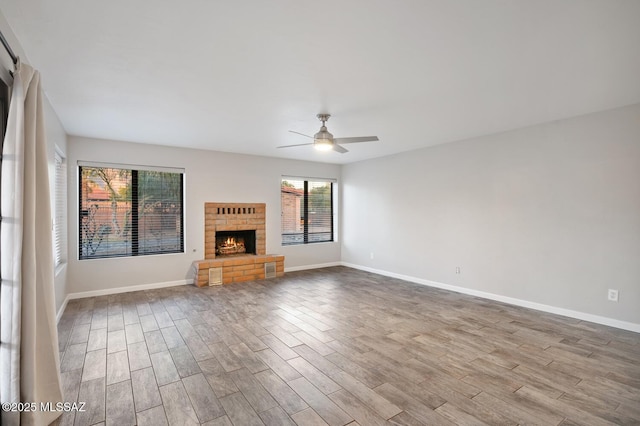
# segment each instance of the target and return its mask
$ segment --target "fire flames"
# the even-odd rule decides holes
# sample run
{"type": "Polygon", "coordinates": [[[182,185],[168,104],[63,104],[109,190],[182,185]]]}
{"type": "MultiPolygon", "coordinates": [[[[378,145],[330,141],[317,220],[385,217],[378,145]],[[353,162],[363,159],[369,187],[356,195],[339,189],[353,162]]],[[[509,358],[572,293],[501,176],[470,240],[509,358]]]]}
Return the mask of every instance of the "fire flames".
{"type": "Polygon", "coordinates": [[[237,239],[237,241],[235,237],[228,237],[219,244],[216,248],[216,254],[222,255],[226,255],[242,253],[246,252],[245,244],[243,239],[237,239]]]}

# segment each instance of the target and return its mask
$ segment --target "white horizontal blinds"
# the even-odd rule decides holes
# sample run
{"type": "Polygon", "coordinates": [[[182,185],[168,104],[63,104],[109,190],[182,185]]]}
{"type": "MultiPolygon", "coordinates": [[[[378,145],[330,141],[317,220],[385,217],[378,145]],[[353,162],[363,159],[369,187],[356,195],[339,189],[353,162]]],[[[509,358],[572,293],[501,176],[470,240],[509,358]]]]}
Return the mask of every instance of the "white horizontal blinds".
{"type": "Polygon", "coordinates": [[[178,252],[182,251],[182,236],[183,232],[182,211],[182,174],[153,171],[138,171],[134,188],[138,195],[138,218],[137,237],[139,254],[149,254],[178,252]]]}
{"type": "Polygon", "coordinates": [[[120,164],[101,162],[96,162],[78,161],[77,164],[80,167],[108,168],[123,169],[142,171],[152,171],[174,173],[180,173],[184,174],[185,170],[184,168],[180,168],[164,166],[154,166],[138,165],[120,164]]]}
{"type": "Polygon", "coordinates": [[[307,192],[308,201],[307,230],[307,242],[324,242],[333,241],[333,221],[332,182],[323,182],[309,181],[307,192]]]}
{"type": "Polygon", "coordinates": [[[281,180],[285,180],[290,182],[293,181],[298,181],[305,182],[303,181],[322,182],[327,182],[336,183],[337,179],[333,178],[313,177],[300,177],[283,175],[281,180]]]}
{"type": "Polygon", "coordinates": [[[298,179],[282,179],[281,184],[281,221],[282,245],[300,244],[304,242],[304,187],[305,181],[298,179]]]}
{"type": "Polygon", "coordinates": [[[54,209],[54,225],[53,230],[54,256],[55,266],[58,266],[64,262],[66,249],[66,196],[67,190],[66,185],[67,181],[66,168],[66,162],[62,156],[56,152],[54,156],[55,168],[54,209]]]}
{"type": "Polygon", "coordinates": [[[334,241],[333,224],[333,181],[329,179],[319,180],[286,177],[281,180],[281,201],[282,245],[290,245],[334,241]]]}
{"type": "Polygon", "coordinates": [[[164,171],[130,169],[110,167],[80,166],[81,175],[80,202],[80,232],[79,251],[81,259],[144,255],[183,252],[183,174],[164,171]]]}
{"type": "Polygon", "coordinates": [[[131,170],[125,169],[102,167],[80,167],[80,236],[79,247],[80,259],[127,256],[132,254],[132,237],[131,222],[132,196],[131,191],[132,181],[131,170]]]}

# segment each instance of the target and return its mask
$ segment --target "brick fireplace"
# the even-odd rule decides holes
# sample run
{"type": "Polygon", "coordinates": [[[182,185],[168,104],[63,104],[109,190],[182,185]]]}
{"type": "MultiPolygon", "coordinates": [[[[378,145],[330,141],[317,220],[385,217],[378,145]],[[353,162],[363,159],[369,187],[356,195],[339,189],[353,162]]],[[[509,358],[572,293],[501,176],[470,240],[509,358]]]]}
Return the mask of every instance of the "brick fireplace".
{"type": "Polygon", "coordinates": [[[220,274],[220,282],[224,284],[261,279],[265,279],[265,265],[275,263],[275,276],[282,276],[284,272],[284,255],[266,255],[266,205],[262,203],[205,203],[205,251],[205,260],[194,262],[195,282],[198,287],[210,285],[210,269],[216,268],[214,275],[220,274]]]}
{"type": "Polygon", "coordinates": [[[220,232],[247,231],[255,231],[255,255],[266,255],[266,213],[265,215],[266,205],[263,203],[252,204],[244,203],[205,203],[205,259],[216,259],[216,234],[220,232]]]}

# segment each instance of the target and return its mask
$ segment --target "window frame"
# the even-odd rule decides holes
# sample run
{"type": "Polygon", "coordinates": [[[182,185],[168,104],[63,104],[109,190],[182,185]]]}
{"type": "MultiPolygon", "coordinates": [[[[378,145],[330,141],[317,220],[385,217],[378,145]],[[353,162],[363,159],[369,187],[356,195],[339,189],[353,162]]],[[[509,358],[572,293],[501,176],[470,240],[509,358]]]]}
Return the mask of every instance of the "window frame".
{"type": "Polygon", "coordinates": [[[288,176],[282,175],[280,181],[281,215],[281,224],[280,228],[281,234],[281,240],[280,242],[283,247],[315,244],[328,243],[335,243],[337,240],[337,198],[338,184],[337,179],[331,178],[304,177],[298,176],[288,176]],[[330,239],[317,241],[314,241],[309,238],[310,234],[309,229],[310,220],[309,219],[309,204],[310,192],[313,188],[309,185],[317,183],[329,183],[330,193],[331,197],[330,204],[331,208],[329,226],[330,224],[330,239]],[[301,213],[301,221],[303,221],[302,237],[302,241],[285,242],[284,221],[285,212],[282,194],[283,181],[299,181],[303,182],[303,189],[301,213]]]}
{"type": "Polygon", "coordinates": [[[155,256],[185,253],[185,200],[186,194],[185,181],[186,169],[173,167],[147,166],[116,163],[108,163],[77,161],[78,191],[78,218],[76,223],[78,227],[77,240],[77,259],[82,261],[89,260],[100,260],[118,258],[125,258],[145,256],[155,256]],[[145,171],[180,174],[180,200],[179,213],[180,217],[179,238],[179,248],[174,250],[165,250],[157,252],[140,252],[140,233],[137,228],[139,224],[137,219],[138,215],[138,195],[136,191],[132,191],[131,202],[131,214],[132,218],[131,229],[131,242],[130,253],[101,255],[82,255],[82,231],[83,209],[82,203],[83,187],[82,167],[91,168],[109,168],[130,171],[132,178],[132,186],[134,185],[133,176],[145,171]],[[132,201],[136,199],[136,204],[132,201]]]}

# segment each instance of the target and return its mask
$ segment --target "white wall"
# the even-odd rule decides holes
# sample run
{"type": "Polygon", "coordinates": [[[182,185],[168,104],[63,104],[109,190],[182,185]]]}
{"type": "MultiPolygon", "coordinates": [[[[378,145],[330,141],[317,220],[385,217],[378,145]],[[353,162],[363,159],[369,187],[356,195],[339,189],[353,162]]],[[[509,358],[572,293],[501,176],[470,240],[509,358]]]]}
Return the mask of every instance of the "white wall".
{"type": "Polygon", "coordinates": [[[640,325],[640,104],[624,108],[420,150],[344,166],[342,171],[343,195],[343,237],[342,258],[344,262],[366,268],[454,286],[471,292],[491,294],[640,325]],[[607,302],[608,288],[619,289],[619,303],[607,302]]]}
{"type": "MultiPolygon", "coordinates": [[[[54,161],[54,153],[57,147],[60,152],[66,153],[66,133],[57,115],[51,106],[46,96],[46,76],[41,75],[41,82],[45,95],[43,105],[49,169],[51,193],[51,198],[52,204],[54,199],[55,168],[54,161]]],[[[0,29],[12,48],[15,54],[19,56],[23,63],[29,63],[29,60],[5,19],[0,11],[0,29]]],[[[56,270],[55,281],[55,299],[56,308],[58,311],[64,302],[66,295],[66,269],[64,265],[56,270]]],[[[0,78],[11,84],[12,78],[8,71],[13,70],[13,65],[8,54],[5,53],[4,48],[0,45],[0,78]]]]}
{"type": "Polygon", "coordinates": [[[340,261],[340,242],[283,247],[280,243],[280,180],[282,175],[340,178],[340,166],[336,165],[207,151],[73,137],[69,137],[68,160],[69,180],[68,184],[69,238],[68,293],[96,291],[141,285],[176,282],[180,283],[191,278],[190,269],[193,261],[203,259],[204,237],[204,202],[254,202],[267,203],[267,253],[285,254],[285,268],[300,268],[340,261]],[[78,186],[77,161],[94,161],[138,165],[161,166],[184,168],[185,172],[185,253],[108,259],[78,260],[78,186]]]}

